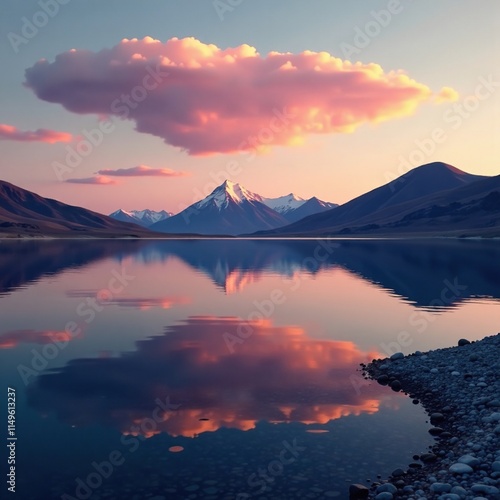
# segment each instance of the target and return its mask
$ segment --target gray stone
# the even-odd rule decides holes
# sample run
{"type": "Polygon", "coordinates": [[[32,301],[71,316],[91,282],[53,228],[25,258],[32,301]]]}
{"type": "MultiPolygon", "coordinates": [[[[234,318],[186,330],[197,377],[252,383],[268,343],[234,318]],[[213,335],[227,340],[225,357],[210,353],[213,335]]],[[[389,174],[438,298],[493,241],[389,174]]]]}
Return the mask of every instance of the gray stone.
{"type": "Polygon", "coordinates": [[[428,431],[431,435],[435,436],[439,435],[445,431],[442,428],[438,427],[433,427],[428,431]]]}
{"type": "Polygon", "coordinates": [[[436,461],[437,457],[435,454],[431,453],[425,453],[421,455],[420,456],[420,460],[425,463],[428,463],[436,461]]]}
{"type": "Polygon", "coordinates": [[[437,423],[442,422],[445,418],[443,414],[441,413],[435,412],[430,415],[430,418],[431,422],[433,425],[437,423]]]}
{"type": "Polygon", "coordinates": [[[458,341],[458,346],[461,346],[459,347],[470,344],[470,341],[466,339],[463,338],[458,341]]]}
{"type": "Polygon", "coordinates": [[[456,474],[468,474],[473,472],[473,471],[472,467],[471,467],[465,463],[455,463],[449,467],[449,471],[456,474]]]}
{"type": "Polygon", "coordinates": [[[465,464],[471,467],[476,467],[481,464],[480,460],[473,456],[468,454],[462,456],[456,461],[459,463],[465,464]]]}
{"type": "Polygon", "coordinates": [[[451,491],[452,486],[448,483],[441,483],[437,482],[432,484],[430,488],[432,492],[437,493],[447,493],[451,491]]]}
{"type": "Polygon", "coordinates": [[[349,490],[350,499],[353,500],[363,499],[367,499],[369,495],[369,489],[363,485],[359,484],[354,484],[350,485],[349,490]]]}
{"type": "Polygon", "coordinates": [[[375,500],[391,500],[394,498],[392,493],[387,492],[384,492],[380,493],[375,496],[375,500]]]}
{"type": "Polygon", "coordinates": [[[405,357],[403,353],[401,352],[397,352],[390,356],[390,360],[393,361],[401,359],[405,357]]]}
{"type": "Polygon", "coordinates": [[[477,484],[477,483],[472,485],[471,490],[475,493],[484,493],[490,495],[496,495],[500,494],[500,490],[494,486],[487,485],[483,484],[477,484]]]}
{"type": "Polygon", "coordinates": [[[404,475],[405,475],[405,473],[403,469],[399,468],[397,469],[396,469],[392,472],[392,476],[395,477],[400,477],[404,475]]]}
{"type": "Polygon", "coordinates": [[[402,388],[401,382],[399,380],[395,380],[390,383],[390,385],[391,389],[396,392],[399,392],[402,388]]]}
{"type": "Polygon", "coordinates": [[[496,461],[492,463],[492,470],[495,471],[500,471],[500,461],[496,461]]]}
{"type": "Polygon", "coordinates": [[[393,494],[397,492],[397,487],[390,483],[386,483],[377,487],[377,493],[386,492],[393,493],[393,494]]]}
{"type": "Polygon", "coordinates": [[[461,497],[465,497],[467,493],[465,489],[463,487],[459,486],[455,486],[451,489],[451,493],[453,493],[458,495],[461,497]]]}

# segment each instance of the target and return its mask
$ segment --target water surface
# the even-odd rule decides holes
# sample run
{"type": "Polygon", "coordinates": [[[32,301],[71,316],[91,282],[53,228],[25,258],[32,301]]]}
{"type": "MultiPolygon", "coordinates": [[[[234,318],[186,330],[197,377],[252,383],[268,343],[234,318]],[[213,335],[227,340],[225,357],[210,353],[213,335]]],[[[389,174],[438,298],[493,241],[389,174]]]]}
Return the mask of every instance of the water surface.
{"type": "Polygon", "coordinates": [[[404,396],[362,379],[358,365],[400,350],[406,353],[454,345],[461,336],[472,340],[496,333],[500,307],[500,243],[492,241],[257,241],[225,240],[173,241],[95,241],[0,242],[0,348],[2,380],[17,392],[16,488],[20,498],[146,498],[160,494],[171,499],[316,498],[345,498],[349,483],[376,479],[409,462],[432,442],[423,411],[404,396]]]}

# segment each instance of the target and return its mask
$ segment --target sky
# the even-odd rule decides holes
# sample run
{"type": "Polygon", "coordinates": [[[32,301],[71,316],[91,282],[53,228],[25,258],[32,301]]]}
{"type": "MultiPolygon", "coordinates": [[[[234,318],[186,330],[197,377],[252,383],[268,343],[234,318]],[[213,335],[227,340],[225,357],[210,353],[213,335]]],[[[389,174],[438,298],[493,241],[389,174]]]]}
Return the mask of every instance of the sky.
{"type": "Polygon", "coordinates": [[[341,204],[428,162],[443,161],[473,174],[499,175],[500,87],[499,49],[500,5],[497,0],[484,0],[479,4],[464,0],[370,0],[354,2],[323,0],[106,0],[5,0],[0,18],[0,96],[0,178],[45,196],[107,214],[119,208],[166,210],[176,213],[208,194],[226,178],[264,196],[273,198],[292,192],[304,198],[314,197],[341,204]]]}

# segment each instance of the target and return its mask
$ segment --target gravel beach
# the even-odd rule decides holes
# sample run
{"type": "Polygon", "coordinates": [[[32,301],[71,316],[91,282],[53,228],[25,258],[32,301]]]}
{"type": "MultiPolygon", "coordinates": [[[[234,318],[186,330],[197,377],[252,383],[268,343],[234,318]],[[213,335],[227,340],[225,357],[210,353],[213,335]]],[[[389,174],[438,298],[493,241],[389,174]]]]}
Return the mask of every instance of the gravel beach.
{"type": "Polygon", "coordinates": [[[415,404],[420,403],[429,415],[429,432],[436,438],[436,444],[414,456],[414,462],[394,471],[389,479],[374,484],[368,488],[361,485],[352,485],[350,489],[351,498],[374,498],[378,500],[403,499],[437,499],[441,500],[482,499],[495,500],[500,498],[500,334],[471,343],[462,338],[456,347],[435,350],[424,353],[416,352],[408,356],[398,353],[386,359],[376,360],[364,367],[365,374],[379,383],[404,392],[413,399],[415,404]]]}

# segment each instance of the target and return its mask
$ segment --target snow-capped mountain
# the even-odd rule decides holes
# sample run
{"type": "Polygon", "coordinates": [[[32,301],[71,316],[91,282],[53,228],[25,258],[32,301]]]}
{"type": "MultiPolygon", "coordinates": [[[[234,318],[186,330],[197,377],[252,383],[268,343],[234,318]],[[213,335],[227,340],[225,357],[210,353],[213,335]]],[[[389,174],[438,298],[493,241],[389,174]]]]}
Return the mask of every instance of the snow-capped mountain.
{"type": "Polygon", "coordinates": [[[213,204],[220,210],[228,207],[231,202],[239,204],[245,202],[258,202],[263,203],[263,197],[257,194],[250,192],[239,184],[226,180],[222,185],[218,187],[209,195],[204,199],[198,202],[193,205],[197,210],[213,204]]]}
{"type": "Polygon", "coordinates": [[[288,224],[308,215],[332,208],[336,205],[313,198],[306,200],[292,194],[276,198],[267,198],[248,190],[239,184],[227,180],[203,199],[195,203],[177,215],[152,225],[151,229],[156,231],[170,233],[186,233],[210,235],[229,235],[250,234],[263,228],[274,229],[288,224]]]}
{"type": "Polygon", "coordinates": [[[166,210],[158,211],[160,212],[147,209],[143,210],[135,210],[127,211],[120,209],[110,214],[110,217],[120,221],[127,222],[132,222],[140,225],[144,227],[148,227],[158,222],[166,219],[172,216],[174,214],[164,211],[166,210]]]}
{"type": "Polygon", "coordinates": [[[315,197],[306,200],[291,193],[290,194],[275,198],[266,198],[262,197],[262,203],[284,216],[289,223],[295,222],[307,216],[329,210],[338,206],[337,204],[323,201],[315,197]]]}
{"type": "Polygon", "coordinates": [[[284,217],[291,223],[295,222],[301,219],[310,215],[316,214],[338,207],[338,204],[327,202],[320,200],[316,197],[312,197],[306,201],[296,208],[288,211],[284,213],[284,217]]]}
{"type": "Polygon", "coordinates": [[[273,198],[262,198],[261,200],[265,205],[283,215],[302,206],[307,200],[299,197],[292,193],[284,196],[273,198]]]}
{"type": "Polygon", "coordinates": [[[263,197],[246,189],[238,184],[227,180],[204,199],[190,206],[179,214],[152,225],[151,230],[168,233],[189,233],[209,235],[235,235],[255,232],[263,228],[272,229],[285,225],[289,222],[280,214],[267,206],[261,201],[263,197]]]}

